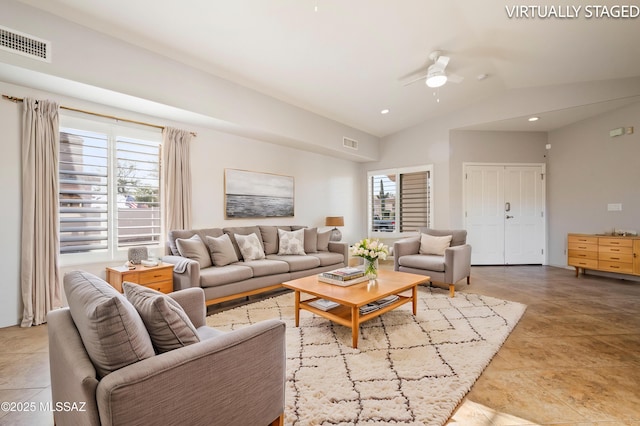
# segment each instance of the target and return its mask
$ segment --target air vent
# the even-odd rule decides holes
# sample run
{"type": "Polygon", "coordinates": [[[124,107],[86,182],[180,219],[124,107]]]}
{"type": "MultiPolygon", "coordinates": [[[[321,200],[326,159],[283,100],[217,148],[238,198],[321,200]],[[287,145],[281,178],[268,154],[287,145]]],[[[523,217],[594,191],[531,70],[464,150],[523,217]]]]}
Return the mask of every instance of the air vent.
{"type": "Polygon", "coordinates": [[[343,146],[352,149],[357,150],[358,148],[358,141],[356,140],[345,137],[343,137],[343,146]]]}
{"type": "Polygon", "coordinates": [[[34,59],[47,62],[51,62],[51,42],[4,27],[0,26],[0,49],[25,56],[34,59]]]}

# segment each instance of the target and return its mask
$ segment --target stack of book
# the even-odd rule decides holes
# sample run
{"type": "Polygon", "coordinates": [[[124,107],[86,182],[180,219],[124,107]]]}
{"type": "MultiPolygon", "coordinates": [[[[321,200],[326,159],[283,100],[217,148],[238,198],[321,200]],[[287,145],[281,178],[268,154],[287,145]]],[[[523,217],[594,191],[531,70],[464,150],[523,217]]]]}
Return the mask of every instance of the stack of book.
{"type": "Polygon", "coordinates": [[[339,304],[335,302],[329,300],[323,299],[319,299],[309,302],[309,305],[314,307],[323,311],[327,311],[336,307],[340,305],[339,304]]]}
{"type": "Polygon", "coordinates": [[[322,273],[318,275],[318,280],[323,282],[343,286],[348,286],[368,280],[362,269],[350,267],[346,267],[344,268],[338,269],[322,273]]]}
{"type": "Polygon", "coordinates": [[[360,308],[360,315],[364,315],[382,308],[398,300],[399,296],[395,295],[391,295],[386,297],[370,303],[361,307],[360,308]]]}

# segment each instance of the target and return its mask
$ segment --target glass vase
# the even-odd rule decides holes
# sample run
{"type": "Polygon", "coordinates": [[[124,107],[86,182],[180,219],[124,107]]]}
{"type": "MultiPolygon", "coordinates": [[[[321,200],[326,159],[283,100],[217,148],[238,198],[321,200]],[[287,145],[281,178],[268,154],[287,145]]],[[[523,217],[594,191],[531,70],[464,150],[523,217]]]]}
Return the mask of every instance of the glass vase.
{"type": "Polygon", "coordinates": [[[365,268],[364,271],[365,275],[370,279],[368,280],[374,280],[377,278],[378,274],[378,259],[372,260],[370,260],[364,259],[364,264],[365,268]]]}

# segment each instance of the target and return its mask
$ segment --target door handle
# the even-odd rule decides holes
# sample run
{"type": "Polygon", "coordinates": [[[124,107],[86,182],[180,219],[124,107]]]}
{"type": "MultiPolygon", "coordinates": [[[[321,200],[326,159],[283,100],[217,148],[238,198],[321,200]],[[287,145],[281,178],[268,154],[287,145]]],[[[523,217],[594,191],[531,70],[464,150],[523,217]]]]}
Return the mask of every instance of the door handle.
{"type": "Polygon", "coordinates": [[[506,202],[505,205],[505,211],[508,212],[510,211],[511,207],[510,202],[506,202]]]}
{"type": "Polygon", "coordinates": [[[507,215],[506,218],[506,219],[510,219],[514,217],[514,216],[507,215]]]}

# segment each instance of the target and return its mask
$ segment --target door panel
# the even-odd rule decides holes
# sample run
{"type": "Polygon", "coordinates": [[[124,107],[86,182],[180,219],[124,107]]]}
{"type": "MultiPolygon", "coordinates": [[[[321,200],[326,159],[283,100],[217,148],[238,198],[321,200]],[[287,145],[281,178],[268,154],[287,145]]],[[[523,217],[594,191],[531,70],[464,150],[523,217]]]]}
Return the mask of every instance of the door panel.
{"type": "Polygon", "coordinates": [[[543,166],[510,166],[504,165],[496,166],[470,165],[465,167],[465,217],[468,241],[472,246],[472,265],[500,264],[544,264],[544,191],[543,166]]]}
{"type": "Polygon", "coordinates": [[[504,200],[502,191],[504,171],[504,167],[476,166],[466,167],[467,179],[466,227],[468,232],[468,242],[472,247],[472,264],[504,264],[504,200]]]}

